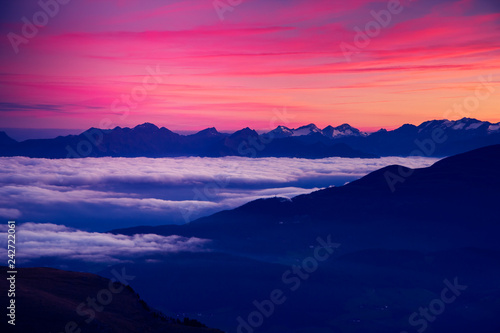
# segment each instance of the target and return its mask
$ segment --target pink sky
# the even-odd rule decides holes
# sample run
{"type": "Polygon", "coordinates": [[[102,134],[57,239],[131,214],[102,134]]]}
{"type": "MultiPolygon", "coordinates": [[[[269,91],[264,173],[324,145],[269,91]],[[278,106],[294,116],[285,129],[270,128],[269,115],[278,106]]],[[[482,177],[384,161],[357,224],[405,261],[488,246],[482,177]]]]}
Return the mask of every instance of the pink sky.
{"type": "Polygon", "coordinates": [[[400,13],[392,13],[387,24],[347,60],[340,45],[355,45],[356,27],[362,29],[374,19],[370,12],[386,10],[392,0],[365,1],[301,0],[248,0],[225,11],[221,20],[211,0],[169,1],[98,0],[83,1],[71,0],[60,9],[37,34],[18,46],[17,54],[8,36],[12,32],[22,37],[23,15],[31,21],[40,8],[36,1],[20,1],[1,14],[0,65],[0,127],[35,128],[74,128],[132,126],[148,121],[173,130],[197,130],[214,126],[221,130],[233,130],[248,126],[257,129],[268,129],[280,124],[295,127],[312,122],[321,127],[346,123],[362,129],[390,128],[407,123],[417,124],[430,119],[458,119],[465,116],[493,122],[500,122],[500,6],[489,0],[427,0],[401,1],[400,13]],[[460,112],[446,112],[454,106],[472,102],[460,112]],[[152,79],[150,69],[158,69],[162,74],[152,79]],[[281,120],[275,119],[285,108],[288,116],[281,120]],[[489,92],[488,97],[478,100],[475,95],[489,92]],[[480,77],[492,81],[485,86],[480,84],[480,77]],[[150,84],[144,91],[144,79],[150,84]]]}

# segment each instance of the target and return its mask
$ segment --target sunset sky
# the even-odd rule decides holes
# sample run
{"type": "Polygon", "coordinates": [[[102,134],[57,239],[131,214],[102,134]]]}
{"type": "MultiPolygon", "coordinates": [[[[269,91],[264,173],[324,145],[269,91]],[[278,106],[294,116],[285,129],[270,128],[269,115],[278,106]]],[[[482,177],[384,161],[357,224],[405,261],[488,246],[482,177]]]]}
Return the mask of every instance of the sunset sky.
{"type": "Polygon", "coordinates": [[[291,128],[313,122],[321,127],[348,123],[361,129],[392,128],[407,123],[417,124],[430,119],[458,119],[466,116],[492,122],[500,122],[500,3],[496,0],[403,0],[399,8],[390,0],[245,0],[220,0],[216,10],[213,0],[174,1],[170,0],[71,0],[59,5],[51,17],[39,13],[42,9],[36,0],[13,2],[2,9],[0,31],[0,127],[82,129],[93,127],[134,126],[148,121],[173,130],[198,130],[214,126],[219,130],[235,130],[247,126],[257,129],[267,129],[282,124],[291,128]],[[48,23],[35,34],[26,27],[23,16],[31,22],[47,18],[48,23]],[[369,40],[355,40],[358,27],[364,32],[367,25],[373,28],[369,40]],[[470,104],[459,112],[446,112],[456,105],[470,104]],[[476,97],[488,91],[496,91],[484,100],[476,97]],[[380,18],[386,27],[376,22],[373,14],[382,12],[380,18]],[[491,82],[482,85],[480,77],[491,82]],[[354,51],[346,55],[345,48],[354,51]]]}

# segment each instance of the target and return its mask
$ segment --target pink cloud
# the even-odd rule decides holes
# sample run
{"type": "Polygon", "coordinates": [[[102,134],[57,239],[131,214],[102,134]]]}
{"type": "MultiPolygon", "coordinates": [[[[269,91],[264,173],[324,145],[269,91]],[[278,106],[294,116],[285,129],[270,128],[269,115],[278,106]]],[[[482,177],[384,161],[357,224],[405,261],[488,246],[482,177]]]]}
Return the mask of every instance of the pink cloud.
{"type": "MultiPolygon", "coordinates": [[[[11,124],[25,124],[36,118],[35,126],[56,122],[61,126],[96,126],[100,118],[110,113],[110,104],[139,85],[147,74],[146,67],[160,65],[170,74],[121,125],[129,125],[168,117],[172,122],[193,126],[197,117],[224,127],[237,124],[260,125],[266,122],[258,119],[267,113],[269,108],[286,106],[296,111],[299,118],[308,110],[307,116],[318,117],[307,122],[338,118],[364,126],[374,126],[373,120],[377,110],[383,109],[394,117],[391,123],[418,122],[429,116],[417,110],[429,107],[421,102],[425,90],[427,99],[449,96],[450,89],[464,92],[463,85],[472,86],[478,76],[498,71],[500,14],[481,11],[479,0],[438,1],[430,5],[422,1],[414,1],[365,47],[348,62],[340,47],[341,43],[354,43],[355,26],[362,27],[371,20],[370,10],[382,10],[387,7],[387,0],[319,1],[292,0],[285,6],[278,2],[260,1],[244,2],[226,15],[228,20],[220,21],[210,1],[140,3],[132,0],[105,3],[93,1],[91,6],[83,7],[76,3],[66,8],[35,38],[25,45],[19,55],[14,55],[6,38],[0,40],[0,45],[5,51],[0,54],[0,97],[4,102],[15,103],[60,105],[67,112],[58,115],[54,110],[3,112],[1,117],[11,124]],[[403,89],[414,107],[405,114],[399,110],[403,105],[395,101],[388,104],[389,96],[403,89]],[[346,95],[346,86],[357,93],[346,95]],[[93,24],[84,25],[91,17],[93,24]]],[[[493,120],[496,98],[490,98],[474,117],[493,120]]],[[[0,29],[5,32],[20,29],[19,18],[1,24],[0,29]]],[[[433,112],[435,118],[440,118],[444,105],[437,103],[433,112]]],[[[30,13],[37,8],[26,7],[19,10],[30,13]]]]}

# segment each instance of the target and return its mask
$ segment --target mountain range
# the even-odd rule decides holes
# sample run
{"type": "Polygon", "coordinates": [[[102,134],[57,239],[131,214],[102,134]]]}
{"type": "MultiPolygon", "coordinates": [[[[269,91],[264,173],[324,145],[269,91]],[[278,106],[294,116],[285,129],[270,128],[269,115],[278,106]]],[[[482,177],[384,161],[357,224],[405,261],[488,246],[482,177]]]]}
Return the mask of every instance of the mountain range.
{"type": "Polygon", "coordinates": [[[314,133],[320,134],[330,139],[335,138],[350,136],[367,136],[369,133],[362,132],[357,129],[352,127],[348,124],[343,124],[337,127],[334,127],[330,125],[322,129],[318,128],[316,125],[311,123],[311,124],[300,127],[296,129],[291,129],[287,127],[283,126],[279,126],[275,129],[264,134],[272,136],[275,138],[281,138],[295,136],[313,135],[314,133]]]}
{"type": "Polygon", "coordinates": [[[271,131],[261,134],[247,127],[231,134],[218,132],[215,128],[208,128],[192,135],[181,135],[173,132],[164,127],[159,128],[153,124],[147,123],[131,128],[98,129],[93,127],[79,135],[60,136],[53,139],[35,139],[18,142],[9,137],[5,132],[0,132],[0,156],[22,156],[46,158],[68,158],[109,156],[118,157],[162,157],[185,156],[219,157],[226,156],[267,157],[292,157],[309,158],[342,157],[375,158],[379,156],[410,156],[414,155],[438,157],[448,156],[493,144],[500,144],[500,123],[494,124],[469,118],[464,118],[456,121],[442,120],[427,121],[417,126],[408,124],[391,131],[383,129],[373,133],[365,133],[347,124],[343,124],[337,127],[327,126],[323,130],[312,124],[293,129],[281,125],[271,131]]]}

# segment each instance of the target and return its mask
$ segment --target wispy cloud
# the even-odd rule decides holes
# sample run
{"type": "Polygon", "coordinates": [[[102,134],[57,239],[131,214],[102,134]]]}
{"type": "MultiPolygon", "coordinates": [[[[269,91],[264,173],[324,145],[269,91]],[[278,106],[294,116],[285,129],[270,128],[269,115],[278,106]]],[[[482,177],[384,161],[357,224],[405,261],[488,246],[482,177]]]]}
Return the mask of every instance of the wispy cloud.
{"type": "Polygon", "coordinates": [[[62,107],[57,105],[43,104],[28,104],[14,103],[0,102],[0,112],[3,111],[15,111],[32,110],[53,111],[58,112],[62,112],[61,108],[62,107]]]}

